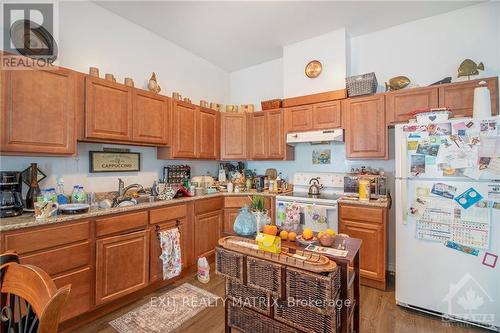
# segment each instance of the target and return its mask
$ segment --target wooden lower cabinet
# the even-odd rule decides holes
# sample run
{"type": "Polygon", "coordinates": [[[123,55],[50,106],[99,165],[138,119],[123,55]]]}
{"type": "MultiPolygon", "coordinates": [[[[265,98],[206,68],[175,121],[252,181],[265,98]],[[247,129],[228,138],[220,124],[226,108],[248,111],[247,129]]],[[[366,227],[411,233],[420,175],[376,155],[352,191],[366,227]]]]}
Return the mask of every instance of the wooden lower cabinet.
{"type": "Polygon", "coordinates": [[[158,231],[164,231],[175,228],[179,229],[181,240],[181,253],[182,267],[183,269],[187,267],[188,249],[187,238],[185,234],[185,225],[187,224],[187,220],[184,216],[184,218],[164,222],[151,227],[150,232],[150,253],[149,274],[150,282],[152,282],[163,279],[163,266],[160,257],[162,253],[158,231]]]}
{"type": "Polygon", "coordinates": [[[223,233],[225,235],[236,235],[236,234],[233,229],[234,222],[240,211],[240,209],[238,208],[225,208],[224,211],[223,233]]]}
{"type": "Polygon", "coordinates": [[[371,207],[367,207],[341,204],[339,216],[339,231],[352,237],[363,240],[360,251],[360,267],[361,283],[376,288],[385,290],[386,286],[386,222],[387,216],[385,208],[371,207]]]}
{"type": "Polygon", "coordinates": [[[215,253],[215,248],[218,244],[218,241],[221,236],[222,228],[222,214],[221,210],[205,213],[197,214],[194,221],[195,255],[196,257],[205,256],[211,256],[215,253]]]}
{"type": "Polygon", "coordinates": [[[92,288],[93,274],[93,269],[90,267],[85,267],[74,272],[65,273],[52,278],[57,287],[60,288],[66,285],[71,284],[71,289],[60,320],[61,322],[75,317],[90,310],[93,306],[93,292],[92,288]]]}
{"type": "Polygon", "coordinates": [[[140,230],[142,231],[133,232],[116,236],[107,237],[96,241],[96,304],[98,305],[121,297],[148,286],[149,272],[149,230],[140,230]]]}

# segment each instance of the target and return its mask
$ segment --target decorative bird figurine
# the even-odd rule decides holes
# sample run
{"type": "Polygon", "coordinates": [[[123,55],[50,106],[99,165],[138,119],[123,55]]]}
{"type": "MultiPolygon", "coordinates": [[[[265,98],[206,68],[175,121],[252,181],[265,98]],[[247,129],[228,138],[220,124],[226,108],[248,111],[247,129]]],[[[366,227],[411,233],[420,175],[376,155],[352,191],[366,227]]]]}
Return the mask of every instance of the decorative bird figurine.
{"type": "Polygon", "coordinates": [[[148,89],[153,92],[155,93],[159,93],[161,90],[161,88],[157,82],[157,78],[155,72],[153,72],[151,77],[149,80],[148,85],[148,89]]]}

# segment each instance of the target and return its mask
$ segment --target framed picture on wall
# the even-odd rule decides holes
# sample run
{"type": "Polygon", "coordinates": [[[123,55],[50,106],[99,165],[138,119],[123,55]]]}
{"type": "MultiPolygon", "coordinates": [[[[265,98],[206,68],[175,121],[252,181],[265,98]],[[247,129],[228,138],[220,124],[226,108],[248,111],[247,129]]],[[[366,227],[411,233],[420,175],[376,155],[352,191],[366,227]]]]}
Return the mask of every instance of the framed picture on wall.
{"type": "Polygon", "coordinates": [[[133,172],[140,171],[140,153],[136,152],[119,152],[97,151],[89,151],[89,173],[116,172],[133,172]]]}

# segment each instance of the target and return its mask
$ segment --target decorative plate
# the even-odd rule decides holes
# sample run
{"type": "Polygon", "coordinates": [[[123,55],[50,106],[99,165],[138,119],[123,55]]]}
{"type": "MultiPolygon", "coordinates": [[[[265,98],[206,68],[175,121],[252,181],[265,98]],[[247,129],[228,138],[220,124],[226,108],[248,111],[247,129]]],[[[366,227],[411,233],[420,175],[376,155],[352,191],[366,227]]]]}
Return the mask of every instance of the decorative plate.
{"type": "Polygon", "coordinates": [[[305,70],[305,75],[310,78],[315,78],[319,76],[321,74],[322,70],[322,64],[317,60],[312,60],[306,65],[305,70]]]}

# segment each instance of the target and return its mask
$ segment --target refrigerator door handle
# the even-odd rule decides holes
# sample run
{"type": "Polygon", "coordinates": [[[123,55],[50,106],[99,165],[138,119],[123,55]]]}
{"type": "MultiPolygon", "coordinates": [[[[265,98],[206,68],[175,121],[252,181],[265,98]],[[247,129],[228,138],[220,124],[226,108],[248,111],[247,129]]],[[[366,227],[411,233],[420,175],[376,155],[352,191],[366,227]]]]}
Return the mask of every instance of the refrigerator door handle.
{"type": "Polygon", "coordinates": [[[408,184],[408,180],[405,178],[401,180],[401,200],[402,198],[401,204],[402,220],[402,224],[405,225],[407,224],[408,200],[408,196],[407,198],[408,193],[407,188],[408,184]]]}

